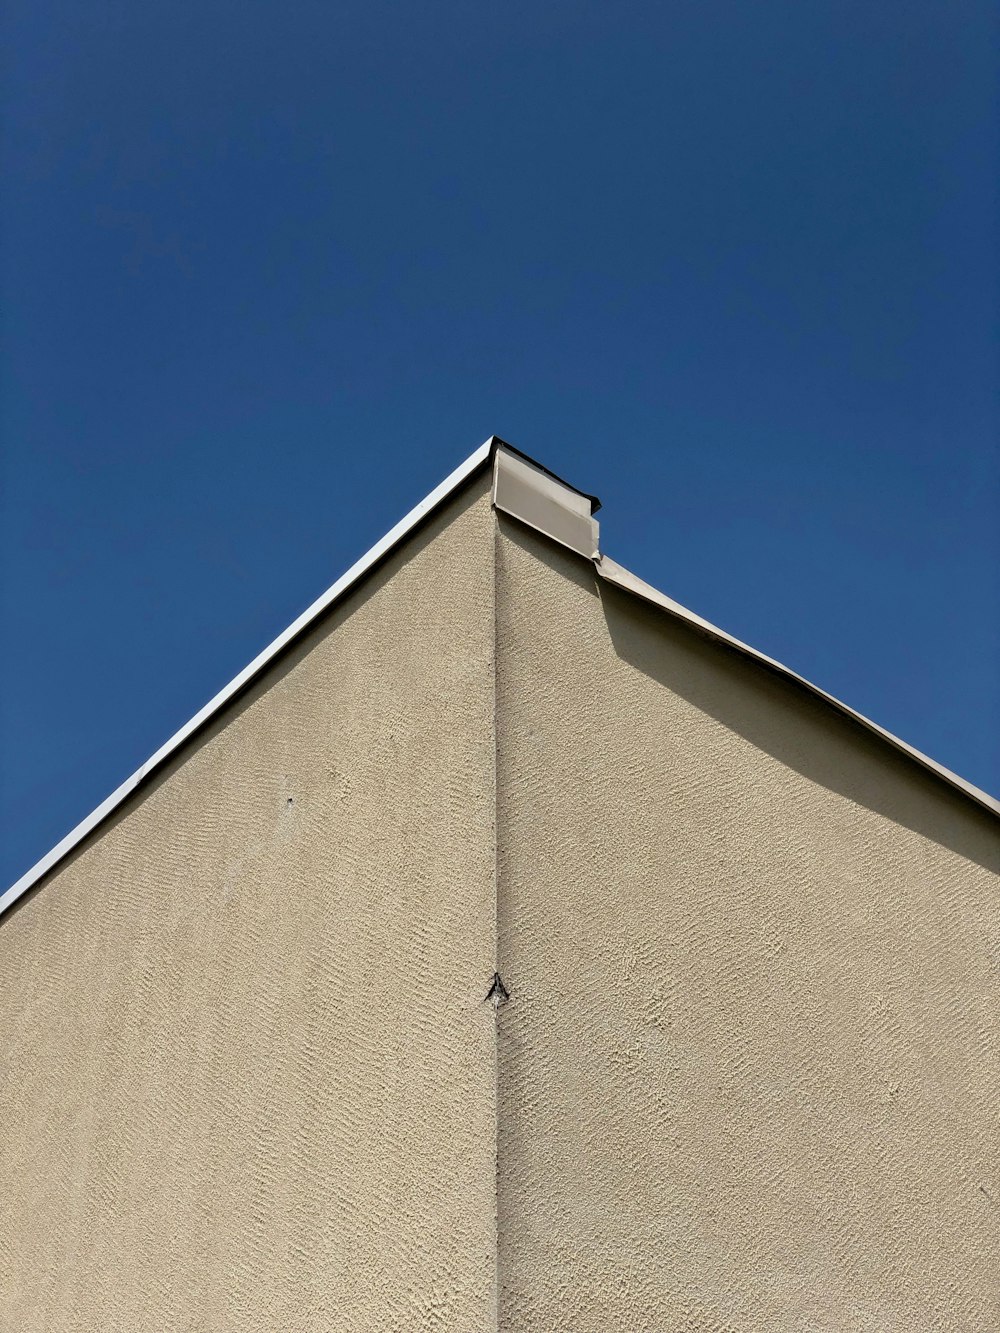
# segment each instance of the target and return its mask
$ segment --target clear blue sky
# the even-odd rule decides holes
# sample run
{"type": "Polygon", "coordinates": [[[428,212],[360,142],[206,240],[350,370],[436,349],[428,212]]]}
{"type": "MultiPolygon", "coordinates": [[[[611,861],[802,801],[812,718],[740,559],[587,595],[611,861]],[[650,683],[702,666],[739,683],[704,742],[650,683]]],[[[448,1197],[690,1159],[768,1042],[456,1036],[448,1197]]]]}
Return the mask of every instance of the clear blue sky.
{"type": "Polygon", "coordinates": [[[605,549],[695,610],[788,664],[980,786],[1000,792],[997,91],[995,7],[984,0],[726,3],[448,3],[9,0],[3,208],[2,807],[0,889],[47,850],[468,452],[495,431],[603,499],[605,549]]]}

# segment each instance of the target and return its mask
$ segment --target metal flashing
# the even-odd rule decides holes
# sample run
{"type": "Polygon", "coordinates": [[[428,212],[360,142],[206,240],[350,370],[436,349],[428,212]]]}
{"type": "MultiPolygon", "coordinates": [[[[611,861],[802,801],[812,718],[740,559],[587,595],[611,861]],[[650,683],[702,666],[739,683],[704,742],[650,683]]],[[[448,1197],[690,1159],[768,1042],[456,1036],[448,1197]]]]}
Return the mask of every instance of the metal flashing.
{"type": "Polygon", "coordinates": [[[581,490],[523,451],[494,435],[492,439],[494,448],[518,457],[537,471],[542,473],[565,488],[590,501],[591,513],[596,513],[602,506],[600,499],[595,495],[581,490]]]}
{"type": "Polygon", "coordinates": [[[518,452],[502,446],[495,451],[493,501],[496,508],[510,515],[559,543],[590,559],[599,558],[599,523],[593,516],[595,498],[577,490],[518,452]]]}

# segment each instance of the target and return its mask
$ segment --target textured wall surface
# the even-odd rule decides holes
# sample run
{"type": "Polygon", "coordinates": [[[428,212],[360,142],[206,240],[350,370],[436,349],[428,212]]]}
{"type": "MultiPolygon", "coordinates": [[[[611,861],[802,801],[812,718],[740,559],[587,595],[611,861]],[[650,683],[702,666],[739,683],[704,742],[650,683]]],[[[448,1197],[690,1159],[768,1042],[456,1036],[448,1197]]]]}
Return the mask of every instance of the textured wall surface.
{"type": "Polygon", "coordinates": [[[0,923],[0,1329],[7,1331],[347,1331],[483,1330],[495,1323],[495,1031],[492,1010],[482,1002],[494,954],[493,520],[482,482],[420,533],[270,674],[152,787],[0,923]]]}
{"type": "Polygon", "coordinates": [[[995,1259],[1000,1201],[995,981],[999,957],[996,823],[813,698],[596,578],[593,566],[492,512],[480,481],[438,516],[0,924],[0,1331],[448,1333],[911,1333],[1000,1329],[995,1259]],[[511,993],[496,1017],[483,999],[495,964],[511,993]]]}
{"type": "Polygon", "coordinates": [[[998,1082],[995,1046],[998,897],[996,824],[857,729],[787,685],[615,589],[599,586],[589,565],[504,519],[498,561],[499,955],[512,1000],[499,1011],[498,1194],[502,1327],[506,1333],[708,1330],[950,1331],[1000,1329],[998,1082]]]}

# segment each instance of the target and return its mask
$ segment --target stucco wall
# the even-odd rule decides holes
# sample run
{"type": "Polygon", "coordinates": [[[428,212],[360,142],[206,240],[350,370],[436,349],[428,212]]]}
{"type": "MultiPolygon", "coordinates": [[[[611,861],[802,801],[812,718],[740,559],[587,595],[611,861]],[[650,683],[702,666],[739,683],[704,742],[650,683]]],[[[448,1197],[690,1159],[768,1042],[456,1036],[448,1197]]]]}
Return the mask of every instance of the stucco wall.
{"type": "Polygon", "coordinates": [[[494,951],[493,523],[482,480],[411,541],[150,788],[0,923],[0,1329],[52,1331],[252,1330],[483,1330],[494,1321],[494,1020],[483,1000],[494,951]]]}
{"type": "Polygon", "coordinates": [[[998,1082],[995,1046],[998,893],[996,823],[801,692],[598,580],[591,566],[504,518],[498,560],[499,957],[512,999],[499,1013],[498,1193],[502,1326],[506,1333],[708,1330],[976,1331],[998,1328],[998,1082]]]}
{"type": "Polygon", "coordinates": [[[633,1333],[984,1330],[1000,1327],[993,1259],[1000,1201],[995,970],[999,956],[997,823],[811,697],[596,578],[593,566],[491,511],[480,480],[428,525],[0,924],[0,1330],[342,1330],[346,1333],[633,1333]],[[483,995],[496,964],[511,994],[495,1018],[483,995]]]}

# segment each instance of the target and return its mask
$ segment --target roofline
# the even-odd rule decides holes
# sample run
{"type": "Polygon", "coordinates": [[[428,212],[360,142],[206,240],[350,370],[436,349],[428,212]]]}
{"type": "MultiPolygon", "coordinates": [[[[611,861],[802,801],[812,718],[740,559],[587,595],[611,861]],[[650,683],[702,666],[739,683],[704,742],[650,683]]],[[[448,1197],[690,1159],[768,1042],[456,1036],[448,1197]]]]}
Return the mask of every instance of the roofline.
{"type": "Polygon", "coordinates": [[[0,916],[57,865],[124,802],[145,781],[179,750],[188,740],[249,685],[294,641],[320,617],[349,592],[380,562],[462,486],[489,462],[501,441],[492,435],[394,526],[147,760],[9,888],[0,895],[0,916]]]}
{"type": "Polygon", "coordinates": [[[581,512],[580,498],[591,499],[521,453],[506,446],[497,455],[494,473],[493,506],[592,561],[600,578],[668,612],[715,641],[720,642],[807,691],[874,734],[993,815],[1000,816],[1000,802],[782,664],[725,632],[649,585],[600,551],[598,520],[581,512]]]}
{"type": "Polygon", "coordinates": [[[595,514],[602,506],[600,499],[595,495],[581,490],[523,451],[498,437],[493,435],[492,442],[495,452],[498,447],[506,453],[516,456],[529,465],[535,471],[544,475],[568,490],[590,501],[590,514],[595,514]]]}
{"type": "Polygon", "coordinates": [[[657,590],[603,554],[595,562],[599,575],[606,581],[664,610],[672,616],[685,622],[709,638],[731,648],[807,691],[877,736],[994,815],[1000,816],[1000,802],[985,792],[921,752],[788,667],[722,630],[657,590]]]}
{"type": "MultiPolygon", "coordinates": [[[[1000,817],[1000,802],[783,665],[697,616],[598,551],[593,555],[568,540],[564,524],[544,517],[546,506],[553,517],[560,508],[578,510],[579,502],[570,501],[570,494],[590,501],[591,515],[600,507],[599,499],[567,483],[528,455],[492,435],[393,527],[126,780],[0,896],[0,916],[53,869],[208,722],[264,672],[271,663],[456,492],[501,451],[518,458],[547,480],[541,513],[533,502],[531,515],[517,513],[520,501],[500,499],[494,484],[493,505],[590,559],[601,578],[651,603],[804,688],[884,740],[992,814],[1000,817]],[[559,489],[567,491],[565,507],[560,502],[559,489]]],[[[597,519],[590,518],[595,544],[598,532],[597,519]]]]}

